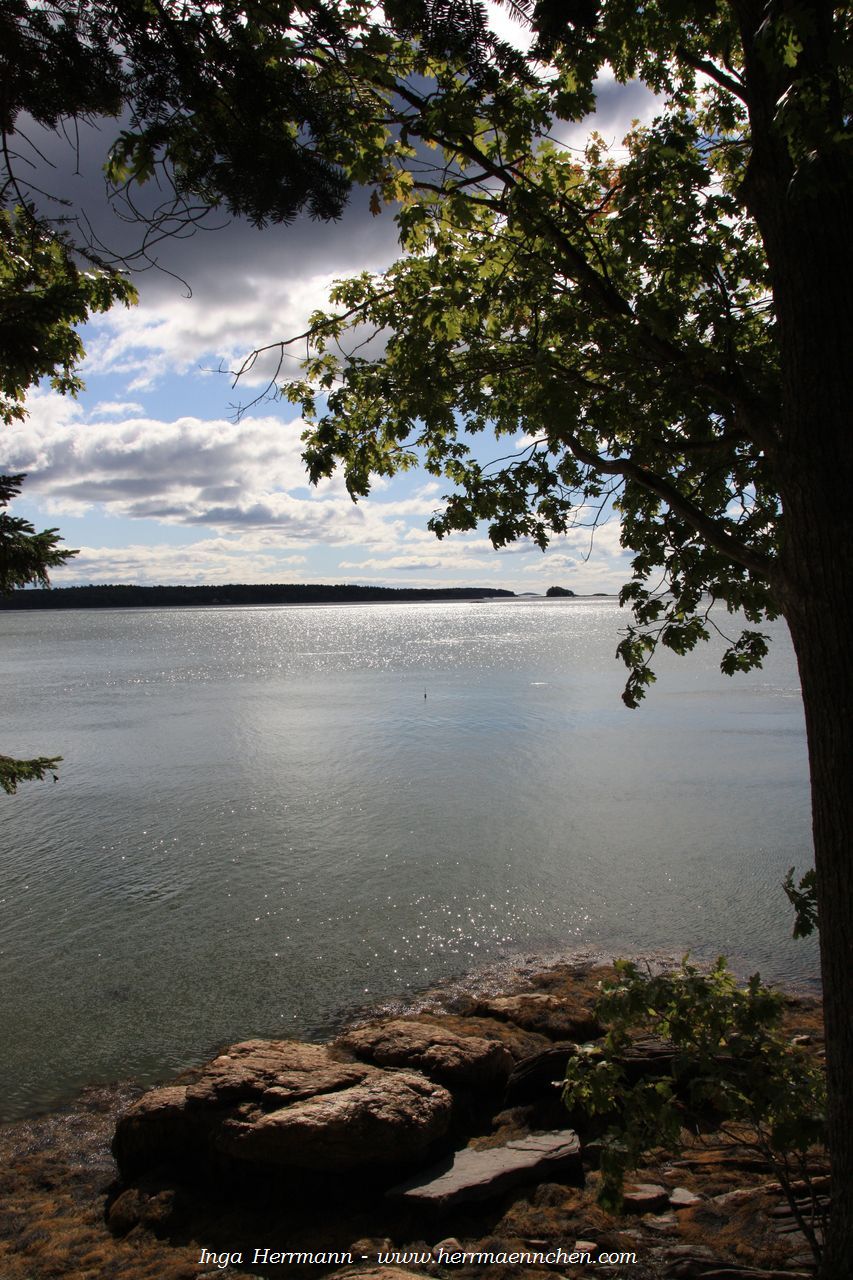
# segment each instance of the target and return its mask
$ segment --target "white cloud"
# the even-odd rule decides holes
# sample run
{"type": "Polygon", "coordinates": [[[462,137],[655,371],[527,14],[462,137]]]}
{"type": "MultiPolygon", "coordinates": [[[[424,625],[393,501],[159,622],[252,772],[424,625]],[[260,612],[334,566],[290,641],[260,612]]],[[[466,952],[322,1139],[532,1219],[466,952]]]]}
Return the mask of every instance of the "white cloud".
{"type": "Polygon", "coordinates": [[[294,574],[293,569],[308,562],[305,555],[278,555],[266,552],[244,539],[209,538],[183,546],[131,544],[119,549],[112,547],[82,547],[78,556],[63,569],[58,570],[51,576],[57,587],[69,583],[127,583],[154,585],[168,583],[197,584],[231,583],[236,581],[269,582],[303,578],[303,574],[294,574]]]}
{"type": "Polygon", "coordinates": [[[91,416],[106,417],[114,417],[124,415],[142,413],[144,408],[140,403],[133,401],[103,401],[90,411],[91,416]]]}
{"type": "Polygon", "coordinates": [[[83,544],[81,555],[56,574],[56,582],[214,583],[340,580],[433,586],[491,583],[511,590],[543,590],[555,581],[579,591],[614,590],[625,580],[626,570],[615,521],[599,530],[590,552],[588,530],[572,530],[544,554],[528,539],[496,552],[483,534],[454,535],[439,542],[425,527],[425,515],[436,506],[441,486],[432,478],[403,498],[389,485],[380,495],[354,506],[339,479],[324,482],[317,490],[308,490],[300,457],[300,425],[265,416],[235,423],[186,417],[167,422],[141,417],[111,420],[87,418],[76,404],[46,394],[34,398],[31,419],[24,429],[11,428],[2,438],[5,465],[29,473],[25,495],[55,516],[91,513],[142,521],[147,534],[152,522],[162,526],[155,546],[136,539],[119,549],[75,536],[83,544]],[[201,536],[191,543],[163,544],[169,526],[197,529],[201,536]],[[316,554],[322,549],[322,572],[316,554]]]}
{"type": "MultiPolygon", "coordinates": [[[[118,373],[129,377],[129,390],[142,390],[153,385],[167,372],[185,373],[200,368],[237,369],[251,350],[283,341],[303,331],[311,311],[326,306],[334,276],[323,272],[298,281],[288,278],[258,280],[250,275],[232,278],[231,297],[222,297],[202,286],[192,299],[176,294],[131,309],[116,309],[91,321],[85,372],[89,374],[118,373]]],[[[259,359],[240,382],[249,389],[265,385],[275,375],[280,360],[296,369],[305,348],[297,352],[277,347],[259,359]]]]}

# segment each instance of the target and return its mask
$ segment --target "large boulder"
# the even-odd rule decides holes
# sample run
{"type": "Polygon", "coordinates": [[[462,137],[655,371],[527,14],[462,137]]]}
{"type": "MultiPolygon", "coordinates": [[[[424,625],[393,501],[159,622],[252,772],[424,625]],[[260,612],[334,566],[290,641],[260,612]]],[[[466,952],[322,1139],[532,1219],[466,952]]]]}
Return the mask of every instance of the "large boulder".
{"type": "Polygon", "coordinates": [[[337,1043],[359,1059],[384,1067],[408,1067],[421,1072],[429,1078],[450,1088],[480,1088],[491,1090],[503,1088],[514,1064],[513,1055],[500,1042],[473,1035],[461,1035],[437,1025],[409,1019],[394,1019],[384,1022],[362,1026],[344,1035],[337,1043]]]}
{"type": "Polygon", "coordinates": [[[604,1030],[587,1001],[538,992],[526,992],[513,995],[492,997],[481,1000],[475,1010],[476,1014],[510,1022],[526,1030],[546,1036],[552,1040],[583,1042],[601,1036],[604,1030]]]}
{"type": "Polygon", "coordinates": [[[228,1119],[223,1124],[215,1142],[218,1150],[239,1160],[325,1172],[343,1172],[361,1167],[399,1166],[425,1156],[447,1130],[451,1104],[450,1094],[418,1072],[374,1070],[361,1084],[316,1096],[259,1116],[228,1119]]]}
{"type": "Polygon", "coordinates": [[[478,1016],[472,1011],[479,1005],[472,999],[469,1009],[465,1012],[447,1013],[434,1013],[422,1012],[417,1015],[417,1021],[422,1024],[452,1032],[462,1037],[475,1037],[502,1045],[516,1063],[525,1058],[547,1047],[551,1042],[547,1036],[527,1030],[511,1022],[492,1017],[478,1016]]]}
{"type": "Polygon", "coordinates": [[[516,1064],[508,1079],[505,1094],[505,1104],[510,1107],[541,1103],[544,1099],[553,1099],[559,1096],[569,1060],[577,1053],[577,1046],[573,1041],[562,1044],[551,1044],[547,1048],[529,1056],[516,1064]]]}
{"type": "Polygon", "coordinates": [[[190,1107],[208,1108],[225,1106],[253,1100],[266,1111],[320,1094],[347,1088],[364,1080],[367,1073],[363,1065],[343,1060],[326,1046],[295,1041],[250,1040],[236,1044],[201,1068],[195,1081],[186,1087],[186,1100],[190,1107]]]}
{"type": "Polygon", "coordinates": [[[365,1167],[413,1165],[429,1155],[450,1127],[452,1096],[438,1084],[415,1071],[385,1071],[366,1063],[347,1061],[331,1048],[293,1041],[250,1041],[235,1045],[194,1073],[190,1081],[148,1091],[118,1122],[112,1150],[125,1178],[159,1165],[196,1164],[242,1168],[251,1166],[336,1172],[365,1167]]]}

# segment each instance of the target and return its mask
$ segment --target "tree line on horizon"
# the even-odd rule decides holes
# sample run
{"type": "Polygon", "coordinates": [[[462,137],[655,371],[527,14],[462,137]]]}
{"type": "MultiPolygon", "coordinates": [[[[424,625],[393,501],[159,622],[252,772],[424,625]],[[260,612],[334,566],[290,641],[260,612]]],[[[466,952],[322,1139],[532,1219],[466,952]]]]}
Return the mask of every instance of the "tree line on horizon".
{"type": "Polygon", "coordinates": [[[215,585],[157,585],[95,584],[46,589],[20,589],[0,598],[0,610],[18,610],[80,608],[147,607],[155,606],[332,603],[377,601],[482,600],[498,598],[516,598],[516,593],[506,589],[473,587],[443,588],[390,587],[348,584],[232,584],[215,585]]]}

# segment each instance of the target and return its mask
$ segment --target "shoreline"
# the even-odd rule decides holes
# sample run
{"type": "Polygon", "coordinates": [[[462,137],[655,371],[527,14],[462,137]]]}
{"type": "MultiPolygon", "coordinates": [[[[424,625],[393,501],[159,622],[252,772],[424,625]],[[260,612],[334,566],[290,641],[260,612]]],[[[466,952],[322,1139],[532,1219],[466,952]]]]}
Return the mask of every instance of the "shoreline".
{"type": "MultiPolygon", "coordinates": [[[[143,1098],[143,1117],[157,1096],[172,1097],[180,1088],[231,1088],[227,1074],[276,1043],[255,1041],[146,1093],[137,1082],[84,1089],[65,1107],[0,1125],[0,1192],[9,1208],[6,1228],[0,1228],[0,1272],[6,1280],[115,1280],[193,1280],[199,1276],[200,1249],[235,1259],[245,1243],[247,1263],[254,1257],[249,1245],[304,1250],[351,1249],[354,1257],[369,1259],[373,1268],[216,1266],[209,1274],[241,1277],[341,1275],[341,1280],[440,1280],[447,1275],[545,1280],[552,1271],[436,1265],[438,1245],[472,1254],[481,1248],[497,1250],[572,1248],[578,1240],[592,1240],[596,1249],[634,1250],[631,1280],[702,1275],[702,1270],[679,1270],[685,1258],[706,1260],[711,1245],[727,1266],[774,1266],[773,1280],[808,1276],[795,1237],[774,1234],[779,1195],[746,1148],[735,1145],[709,1150],[709,1135],[677,1161],[649,1159],[637,1172],[637,1182],[660,1184],[681,1197],[676,1210],[647,1209],[616,1219],[597,1206],[595,1164],[573,1173],[545,1173],[491,1201],[439,1216],[395,1209],[369,1177],[305,1172],[284,1199],[260,1183],[247,1201],[204,1176],[156,1164],[134,1175],[126,1141],[118,1147],[125,1173],[120,1183],[109,1148],[120,1116],[127,1139],[127,1113],[143,1098]],[[404,1272],[374,1265],[402,1249],[434,1260],[404,1272]]],[[[576,958],[574,963],[516,965],[512,989],[481,972],[479,991],[443,986],[421,994],[418,1008],[385,1008],[348,1024],[351,1029],[330,1046],[290,1045],[310,1058],[333,1053],[308,1071],[361,1070],[392,1084],[428,1067],[395,1059],[378,1070],[340,1052],[366,1042],[385,1026],[426,1030],[436,1048],[470,1034],[472,1048],[491,1036],[491,1056],[510,1053],[516,1065],[563,1043],[571,1023],[581,1028],[604,970],[576,958]]],[[[525,1140],[525,1135],[570,1123],[558,1099],[541,1098],[538,1107],[500,1099],[500,1086],[482,1074],[486,1064],[482,1056],[473,1073],[451,1086],[462,1127],[455,1138],[479,1152],[525,1140]]],[[[811,997],[787,1000],[791,1029],[819,1036],[820,1005],[811,997]]],[[[570,1269],[566,1275],[595,1275],[593,1269],[570,1269]]],[[[407,1052],[423,1053],[414,1041],[407,1052]]]]}
{"type": "MultiPolygon", "coordinates": [[[[383,1018],[408,1017],[426,1013],[441,1017],[469,999],[517,993],[532,976],[565,967],[608,968],[617,958],[648,965],[657,972],[677,967],[686,955],[703,967],[709,967],[719,954],[710,950],[703,954],[665,948],[639,951],[589,946],[575,949],[551,948],[540,951],[520,950],[502,959],[489,959],[475,969],[466,969],[443,980],[418,986],[402,993],[347,1005],[321,1024],[295,1034],[308,1043],[323,1044],[358,1026],[383,1018]]],[[[143,1073],[106,1075],[70,1084],[53,1092],[50,1098],[6,1113],[0,1101],[0,1128],[68,1113],[85,1095],[141,1093],[178,1074],[195,1069],[222,1051],[233,1037],[221,1036],[207,1043],[205,1047],[186,1055],[179,1063],[157,1067],[143,1073]]],[[[798,999],[821,999],[820,979],[818,974],[813,979],[797,978],[768,982],[772,987],[798,999]]],[[[745,983],[756,970],[748,964],[738,964],[726,958],[737,980],[745,983]]],[[[280,1027],[251,1033],[259,1038],[280,1038],[280,1027]]]]}

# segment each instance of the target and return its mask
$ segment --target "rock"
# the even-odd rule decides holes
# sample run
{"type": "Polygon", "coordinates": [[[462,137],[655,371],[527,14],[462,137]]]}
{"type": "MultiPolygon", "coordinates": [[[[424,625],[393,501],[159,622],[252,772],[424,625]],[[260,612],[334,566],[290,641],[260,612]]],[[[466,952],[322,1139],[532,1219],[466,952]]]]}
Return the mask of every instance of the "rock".
{"type": "Polygon", "coordinates": [[[678,1222],[675,1213],[671,1212],[664,1212],[662,1213],[657,1213],[656,1216],[647,1218],[644,1223],[644,1228],[657,1234],[664,1235],[675,1235],[678,1231],[678,1222]]]}
{"type": "Polygon", "coordinates": [[[709,1267],[695,1273],[703,1280],[814,1280],[814,1274],[812,1270],[807,1271],[771,1270],[742,1267],[734,1264],[709,1267]]]}
{"type": "Polygon", "coordinates": [[[423,1273],[415,1273],[397,1266],[375,1265],[367,1265],[352,1268],[348,1267],[334,1272],[336,1280],[424,1280],[423,1273]]]}
{"type": "Polygon", "coordinates": [[[497,1018],[476,1016],[474,1010],[479,1007],[473,1000],[469,1011],[463,1014],[439,1014],[419,1013],[417,1022],[450,1031],[461,1036],[474,1036],[499,1043],[507,1049],[515,1063],[549,1046],[549,1039],[544,1035],[526,1030],[511,1022],[507,1022],[497,1018]]]}
{"type": "Polygon", "coordinates": [[[661,1213],[667,1209],[669,1202],[668,1192],[664,1187],[657,1184],[635,1184],[626,1188],[623,1194],[623,1210],[627,1213],[661,1213]]]}
{"type": "Polygon", "coordinates": [[[266,1110],[320,1094],[335,1091],[361,1082],[367,1076],[364,1067],[359,1064],[340,1060],[329,1047],[294,1041],[273,1041],[251,1040],[236,1044],[203,1067],[197,1080],[186,1088],[186,1102],[189,1107],[219,1107],[242,1101],[255,1101],[266,1110]]]}
{"type": "Polygon", "coordinates": [[[672,1062],[675,1055],[674,1047],[668,1042],[649,1038],[636,1040],[621,1054],[615,1056],[612,1060],[622,1066],[627,1084],[632,1085],[651,1076],[670,1076],[672,1062]]]}
{"type": "Polygon", "coordinates": [[[513,1067],[514,1060],[509,1051],[499,1042],[474,1035],[463,1036],[435,1025],[407,1019],[395,1019],[386,1022],[360,1027],[342,1036],[337,1044],[359,1059],[384,1067],[408,1067],[421,1072],[430,1079],[449,1087],[478,1087],[493,1089],[504,1085],[513,1067]]]}
{"type": "Polygon", "coordinates": [[[729,1208],[734,1206],[738,1206],[751,1201],[761,1194],[762,1189],[755,1187],[745,1187],[736,1189],[711,1197],[707,1203],[729,1208]]]}
{"type": "Polygon", "coordinates": [[[374,1070],[361,1084],[316,1096],[252,1118],[231,1118],[224,1120],[216,1140],[216,1149],[238,1160],[325,1172],[342,1172],[366,1166],[375,1167],[401,1165],[425,1156],[433,1145],[447,1133],[452,1105],[450,1093],[418,1072],[401,1071],[387,1072],[374,1070]]]}
{"type": "Polygon", "coordinates": [[[151,1195],[139,1188],[131,1188],[120,1194],[109,1207],[106,1217],[109,1229],[114,1235],[123,1236],[135,1227],[141,1224],[156,1232],[166,1228],[171,1220],[175,1203],[175,1192],[171,1190],[162,1190],[151,1195]]]}
{"type": "Polygon", "coordinates": [[[193,1136],[186,1118],[186,1086],[166,1086],[149,1091],[136,1101],[118,1121],[112,1144],[112,1152],[123,1175],[128,1176],[156,1166],[167,1159],[180,1164],[193,1155],[193,1136]]]}
{"type": "Polygon", "coordinates": [[[344,1061],[330,1048],[290,1041],[247,1041],[234,1046],[195,1073],[192,1083],[151,1090],[135,1103],[118,1122],[112,1148],[121,1172],[126,1178],[161,1164],[213,1164],[216,1158],[296,1169],[332,1171],[410,1163],[430,1158],[432,1145],[448,1132],[452,1107],[451,1094],[418,1072],[386,1072],[367,1064],[344,1061]]]}
{"type": "Polygon", "coordinates": [[[600,1169],[602,1153],[605,1149],[605,1143],[599,1139],[594,1139],[583,1142],[583,1161],[585,1165],[591,1169],[596,1170],[600,1169]]]}
{"type": "Polygon", "coordinates": [[[524,1029],[545,1035],[553,1040],[567,1040],[582,1042],[597,1038],[604,1034],[604,1029],[587,1003],[544,993],[523,993],[516,995],[495,997],[480,1001],[474,1013],[511,1022],[524,1029]]]}
{"type": "Polygon", "coordinates": [[[528,1056],[518,1062],[508,1077],[504,1098],[505,1104],[510,1107],[541,1102],[545,1096],[557,1097],[563,1082],[568,1061],[577,1051],[576,1043],[556,1044],[528,1056]]]}
{"type": "Polygon", "coordinates": [[[703,1197],[685,1188],[678,1187],[669,1192],[669,1205],[674,1210],[679,1210],[692,1207],[702,1202],[703,1197]]]}
{"type": "Polygon", "coordinates": [[[707,1246],[688,1243],[666,1246],[663,1252],[663,1257],[669,1261],[694,1260],[705,1262],[713,1262],[715,1258],[713,1251],[707,1246]]]}
{"type": "Polygon", "coordinates": [[[678,1244],[666,1247],[661,1254],[666,1264],[664,1275],[675,1280],[698,1280],[709,1268],[719,1264],[719,1259],[707,1246],[688,1244],[678,1244]]]}
{"type": "Polygon", "coordinates": [[[499,1195],[510,1188],[553,1176],[557,1173],[578,1175],[580,1171],[580,1144],[576,1134],[569,1129],[529,1135],[525,1138],[511,1141],[504,1146],[481,1149],[465,1148],[455,1153],[450,1161],[444,1161],[412,1179],[391,1189],[387,1194],[391,1198],[414,1204],[446,1208],[464,1203],[487,1200],[499,1195]]]}

